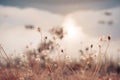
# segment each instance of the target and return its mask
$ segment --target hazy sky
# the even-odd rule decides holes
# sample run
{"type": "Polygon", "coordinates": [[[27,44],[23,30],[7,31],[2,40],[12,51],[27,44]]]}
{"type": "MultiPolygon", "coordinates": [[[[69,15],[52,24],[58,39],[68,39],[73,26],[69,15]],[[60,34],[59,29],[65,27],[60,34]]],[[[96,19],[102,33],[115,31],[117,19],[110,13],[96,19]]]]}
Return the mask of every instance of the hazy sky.
{"type": "Polygon", "coordinates": [[[68,49],[69,53],[75,53],[79,52],[75,49],[79,49],[81,41],[87,42],[89,44],[93,43],[97,44],[96,38],[98,41],[99,36],[104,35],[111,35],[112,37],[112,45],[110,45],[115,47],[110,50],[117,51],[118,48],[120,48],[119,43],[120,45],[120,0],[0,0],[0,43],[4,45],[6,50],[9,52],[13,52],[14,50],[21,51],[25,48],[25,46],[31,42],[33,42],[36,46],[40,39],[39,34],[34,31],[26,30],[25,31],[24,26],[28,24],[31,24],[35,26],[39,26],[43,29],[44,33],[42,34],[46,35],[50,35],[46,32],[51,28],[60,25],[61,25],[66,22],[66,18],[71,18],[74,20],[78,30],[77,38],[73,38],[68,41],[68,39],[64,39],[61,44],[68,49]],[[109,12],[112,14],[109,16],[105,15],[105,12],[109,12]],[[85,38],[81,38],[80,34],[84,34],[85,38]],[[98,22],[103,21],[104,21],[104,25],[103,23],[101,24],[98,22]],[[109,24],[107,23],[111,22],[114,24],[109,24]]]}
{"type": "Polygon", "coordinates": [[[79,10],[89,10],[87,9],[92,10],[96,10],[107,9],[120,6],[120,0],[0,0],[0,5],[11,6],[19,7],[21,8],[32,7],[37,8],[42,10],[46,10],[54,13],[65,14],[79,10]]]}

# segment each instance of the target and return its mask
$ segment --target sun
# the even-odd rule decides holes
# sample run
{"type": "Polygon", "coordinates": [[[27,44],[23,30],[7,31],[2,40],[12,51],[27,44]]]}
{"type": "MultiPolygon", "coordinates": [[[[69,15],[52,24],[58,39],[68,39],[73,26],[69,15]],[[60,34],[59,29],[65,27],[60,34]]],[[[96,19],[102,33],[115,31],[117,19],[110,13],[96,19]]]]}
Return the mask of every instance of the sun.
{"type": "Polygon", "coordinates": [[[67,38],[75,39],[76,38],[79,36],[82,36],[82,32],[81,29],[76,23],[73,18],[69,17],[65,18],[65,19],[63,23],[63,26],[66,33],[67,38]]]}

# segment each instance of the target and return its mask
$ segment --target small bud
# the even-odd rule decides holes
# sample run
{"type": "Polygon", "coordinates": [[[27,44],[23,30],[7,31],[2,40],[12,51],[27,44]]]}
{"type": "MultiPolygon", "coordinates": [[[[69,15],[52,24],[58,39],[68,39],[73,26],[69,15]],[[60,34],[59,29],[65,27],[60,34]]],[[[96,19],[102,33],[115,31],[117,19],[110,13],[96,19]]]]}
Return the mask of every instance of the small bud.
{"type": "Polygon", "coordinates": [[[111,40],[111,36],[109,34],[108,39],[109,40],[111,40]]]}
{"type": "Polygon", "coordinates": [[[46,41],[47,40],[47,36],[45,36],[46,41]]]}
{"type": "Polygon", "coordinates": [[[62,53],[65,51],[61,50],[62,53]]]}
{"type": "Polygon", "coordinates": [[[91,43],[90,47],[93,48],[93,45],[91,43]]]}
{"type": "Polygon", "coordinates": [[[89,49],[90,48],[86,47],[85,50],[88,51],[89,49]]]}

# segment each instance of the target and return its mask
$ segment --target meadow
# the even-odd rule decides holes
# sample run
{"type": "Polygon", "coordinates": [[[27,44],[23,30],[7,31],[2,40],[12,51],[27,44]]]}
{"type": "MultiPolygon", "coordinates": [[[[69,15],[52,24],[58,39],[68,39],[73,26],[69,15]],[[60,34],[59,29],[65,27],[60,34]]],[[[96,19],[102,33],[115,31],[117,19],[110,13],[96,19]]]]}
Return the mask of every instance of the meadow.
{"type": "MultiPolygon", "coordinates": [[[[80,54],[80,58],[81,57],[79,61],[74,60],[69,56],[67,56],[65,51],[58,46],[60,46],[58,42],[57,44],[57,40],[60,40],[64,38],[64,31],[62,27],[56,27],[58,28],[53,28],[50,30],[51,36],[53,36],[52,40],[48,39],[48,36],[44,36],[44,38],[41,38],[41,40],[39,46],[35,49],[29,49],[29,44],[27,47],[26,45],[26,50],[23,54],[22,57],[16,56],[18,57],[13,57],[8,55],[2,45],[0,45],[0,80],[120,80],[120,62],[119,60],[115,61],[110,60],[107,58],[108,54],[109,46],[111,42],[111,36],[109,36],[109,35],[104,38],[102,36],[98,41],[102,44],[98,44],[98,46],[97,48],[99,53],[97,54],[95,53],[93,49],[94,45],[93,44],[89,45],[83,49],[78,50],[80,54]],[[50,56],[51,53],[54,53],[54,51],[58,52],[58,56],[57,58],[51,57],[50,56]]],[[[37,30],[41,35],[42,36],[41,27],[35,28],[32,26],[26,26],[26,29],[30,29],[37,30]]]]}

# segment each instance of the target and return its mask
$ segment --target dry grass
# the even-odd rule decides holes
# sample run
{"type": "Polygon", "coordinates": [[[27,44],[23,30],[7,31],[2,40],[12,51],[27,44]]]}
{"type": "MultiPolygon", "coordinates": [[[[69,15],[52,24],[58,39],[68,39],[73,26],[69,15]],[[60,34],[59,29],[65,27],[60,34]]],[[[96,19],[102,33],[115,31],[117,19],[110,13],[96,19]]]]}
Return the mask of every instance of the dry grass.
{"type": "MultiPolygon", "coordinates": [[[[80,50],[80,53],[82,57],[79,62],[73,61],[71,61],[70,57],[64,55],[65,53],[63,49],[60,49],[62,50],[57,52],[62,54],[63,55],[60,57],[55,61],[47,55],[56,50],[56,39],[54,36],[53,39],[54,40],[48,40],[47,35],[44,40],[41,40],[42,42],[37,49],[29,50],[26,52],[22,54],[24,54],[22,58],[20,57],[11,58],[11,57],[7,55],[3,47],[0,44],[0,80],[120,80],[120,62],[118,65],[117,63],[119,62],[112,62],[107,60],[107,56],[106,54],[110,43],[111,37],[109,36],[105,39],[107,44],[105,51],[102,50],[102,48],[104,45],[105,44],[100,44],[98,45],[99,51],[98,55],[97,55],[90,50],[91,49],[95,46],[91,45],[84,50],[80,50]],[[103,64],[102,59],[104,59],[106,60],[103,64]],[[91,54],[87,54],[85,53],[86,51],[91,54]],[[62,60],[61,57],[62,57],[64,58],[62,60]],[[102,57],[103,55],[104,57],[104,58],[102,57]]],[[[63,34],[63,29],[60,28],[56,29],[56,28],[51,30],[53,35],[57,36],[57,38],[62,39],[64,37],[63,34]]],[[[39,31],[41,35],[42,34],[40,28],[38,28],[38,33],[39,31]]],[[[104,43],[104,39],[100,39],[101,42],[104,43]]]]}

